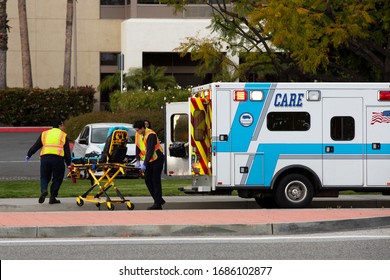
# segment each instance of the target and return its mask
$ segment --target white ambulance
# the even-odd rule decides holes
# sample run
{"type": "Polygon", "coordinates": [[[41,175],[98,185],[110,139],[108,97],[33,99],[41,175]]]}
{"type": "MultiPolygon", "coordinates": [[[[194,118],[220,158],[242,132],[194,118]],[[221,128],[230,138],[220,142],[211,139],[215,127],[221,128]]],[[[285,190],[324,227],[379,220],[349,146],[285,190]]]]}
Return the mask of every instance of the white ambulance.
{"type": "Polygon", "coordinates": [[[188,102],[166,104],[166,128],[167,160],[166,170],[168,175],[192,175],[193,183],[191,187],[182,187],[185,192],[211,192],[230,193],[235,189],[240,197],[255,198],[260,206],[273,206],[295,208],[308,206],[314,196],[337,196],[340,190],[349,190],[367,192],[381,192],[386,195],[390,195],[390,83],[221,83],[208,84],[194,88],[188,102]]]}

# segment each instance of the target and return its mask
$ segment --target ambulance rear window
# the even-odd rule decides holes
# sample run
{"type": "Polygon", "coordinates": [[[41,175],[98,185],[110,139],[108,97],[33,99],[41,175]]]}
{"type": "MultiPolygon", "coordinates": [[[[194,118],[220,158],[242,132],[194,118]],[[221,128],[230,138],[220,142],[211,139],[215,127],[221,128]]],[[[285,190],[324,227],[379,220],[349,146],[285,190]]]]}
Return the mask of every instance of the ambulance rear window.
{"type": "Polygon", "coordinates": [[[271,131],[306,131],[310,129],[310,114],[307,112],[270,112],[267,116],[267,128],[271,131]]]}
{"type": "Polygon", "coordinates": [[[175,114],[171,116],[171,141],[174,142],[188,142],[188,115],[186,114],[175,114]]]}

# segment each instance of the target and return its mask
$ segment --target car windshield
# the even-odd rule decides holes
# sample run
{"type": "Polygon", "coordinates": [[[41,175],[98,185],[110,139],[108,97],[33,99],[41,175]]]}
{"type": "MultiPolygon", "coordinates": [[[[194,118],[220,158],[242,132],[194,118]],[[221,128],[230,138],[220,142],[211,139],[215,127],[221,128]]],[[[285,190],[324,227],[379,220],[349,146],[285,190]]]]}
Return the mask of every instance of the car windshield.
{"type": "MultiPolygon", "coordinates": [[[[91,141],[93,143],[105,143],[107,138],[107,134],[110,127],[100,127],[98,128],[94,128],[92,129],[91,138],[92,138],[91,141]]],[[[128,143],[135,143],[135,132],[134,128],[130,128],[128,127],[129,132],[128,137],[128,143]]]]}

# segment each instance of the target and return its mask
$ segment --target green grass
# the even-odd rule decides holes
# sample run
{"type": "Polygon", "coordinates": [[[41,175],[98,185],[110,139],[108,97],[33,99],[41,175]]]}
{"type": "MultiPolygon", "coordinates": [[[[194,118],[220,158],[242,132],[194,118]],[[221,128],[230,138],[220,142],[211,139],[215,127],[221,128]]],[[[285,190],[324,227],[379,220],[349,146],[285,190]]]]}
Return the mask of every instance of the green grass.
{"type": "MultiPolygon", "coordinates": [[[[40,196],[40,184],[39,180],[33,180],[31,181],[0,181],[0,198],[34,198],[40,196]]],[[[114,183],[124,196],[150,196],[150,195],[143,179],[115,179],[114,183]]],[[[65,179],[63,182],[59,193],[59,197],[76,197],[85,193],[91,186],[89,180],[83,180],[79,179],[75,184],[69,179],[65,179]]],[[[166,180],[162,179],[163,196],[175,196],[184,195],[184,193],[178,190],[179,187],[191,185],[191,179],[168,179],[166,180]]],[[[111,196],[115,196],[115,190],[112,188],[107,192],[111,196]]],[[[98,192],[98,187],[95,187],[91,193],[92,196],[98,192]]]]}
{"type": "MultiPolygon", "coordinates": [[[[33,180],[29,181],[0,181],[0,198],[35,198],[40,196],[40,184],[39,180],[33,180]]],[[[121,193],[125,196],[150,196],[143,179],[119,179],[119,178],[114,181],[121,193]]],[[[76,183],[74,183],[69,179],[65,179],[62,184],[59,194],[59,197],[76,197],[85,193],[90,187],[90,180],[78,179],[76,183]]],[[[191,179],[177,179],[170,178],[162,180],[163,196],[177,196],[186,195],[177,189],[180,187],[192,185],[191,179]]],[[[382,194],[380,193],[359,193],[352,191],[341,191],[339,195],[368,194],[382,194]]],[[[115,196],[115,192],[112,187],[107,193],[111,196],[115,196]]],[[[98,187],[95,187],[91,193],[92,196],[98,192],[98,187]]],[[[237,195],[235,191],[232,194],[237,195]]]]}

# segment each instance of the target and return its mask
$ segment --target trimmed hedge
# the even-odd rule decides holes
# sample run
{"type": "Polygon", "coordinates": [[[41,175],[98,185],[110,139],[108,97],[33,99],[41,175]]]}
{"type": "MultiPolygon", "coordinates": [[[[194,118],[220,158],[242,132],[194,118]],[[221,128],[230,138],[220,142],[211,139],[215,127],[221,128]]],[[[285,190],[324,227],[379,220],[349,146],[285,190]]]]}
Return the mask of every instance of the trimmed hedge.
{"type": "Polygon", "coordinates": [[[160,140],[164,142],[164,109],[156,110],[138,109],[136,110],[131,110],[127,112],[121,112],[115,113],[104,111],[106,112],[94,112],[85,114],[75,117],[71,118],[65,122],[65,130],[70,140],[75,140],[86,124],[94,123],[109,122],[119,122],[128,123],[132,124],[134,121],[147,119],[151,122],[153,130],[157,133],[160,140]]]}
{"type": "Polygon", "coordinates": [[[32,89],[18,88],[8,88],[0,91],[0,124],[8,126],[50,126],[53,119],[58,118],[67,119],[74,116],[93,111],[95,89],[90,86],[75,88],[67,90],[63,88],[56,88],[42,89],[36,88],[32,89]]]}
{"type": "Polygon", "coordinates": [[[134,90],[122,93],[118,91],[111,93],[110,98],[110,105],[111,111],[116,112],[121,112],[128,111],[134,109],[161,109],[166,103],[182,101],[187,101],[192,91],[185,89],[172,88],[174,89],[158,90],[134,90]]]}

